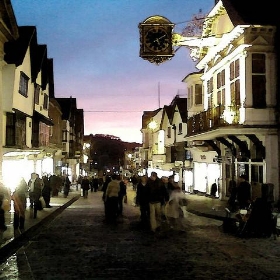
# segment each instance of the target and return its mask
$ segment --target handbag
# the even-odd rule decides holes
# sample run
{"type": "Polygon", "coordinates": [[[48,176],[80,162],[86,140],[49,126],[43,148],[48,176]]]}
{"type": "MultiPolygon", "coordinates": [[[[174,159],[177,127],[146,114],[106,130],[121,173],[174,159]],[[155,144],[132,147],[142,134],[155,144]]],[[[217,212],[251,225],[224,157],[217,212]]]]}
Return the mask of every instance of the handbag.
{"type": "Polygon", "coordinates": [[[44,198],[41,196],[39,199],[39,200],[41,203],[42,208],[45,208],[46,206],[46,204],[44,198]]]}

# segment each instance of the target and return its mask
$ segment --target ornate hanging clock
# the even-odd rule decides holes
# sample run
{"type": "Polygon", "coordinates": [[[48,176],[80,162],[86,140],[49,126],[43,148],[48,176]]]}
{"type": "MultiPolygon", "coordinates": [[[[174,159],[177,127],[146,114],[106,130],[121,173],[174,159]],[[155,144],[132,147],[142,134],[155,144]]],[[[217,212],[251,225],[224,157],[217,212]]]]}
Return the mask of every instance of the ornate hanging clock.
{"type": "Polygon", "coordinates": [[[159,64],[163,62],[172,58],[174,54],[172,43],[172,33],[174,26],[169,20],[161,16],[153,16],[148,18],[143,22],[139,24],[140,36],[140,57],[153,63],[159,64]]]}

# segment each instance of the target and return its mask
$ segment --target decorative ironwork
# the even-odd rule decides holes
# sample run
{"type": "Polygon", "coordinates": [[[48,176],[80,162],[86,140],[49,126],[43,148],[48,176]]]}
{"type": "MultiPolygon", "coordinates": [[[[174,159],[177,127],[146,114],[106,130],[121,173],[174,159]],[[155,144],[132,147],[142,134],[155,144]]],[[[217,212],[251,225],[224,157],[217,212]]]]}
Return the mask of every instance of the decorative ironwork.
{"type": "Polygon", "coordinates": [[[187,122],[187,136],[195,135],[196,134],[209,131],[213,129],[217,129],[218,127],[234,125],[239,124],[240,118],[239,114],[239,110],[240,106],[228,106],[220,105],[216,107],[210,108],[206,111],[204,111],[190,117],[187,122]],[[227,114],[231,114],[230,116],[230,121],[226,121],[228,120],[227,114]]]}

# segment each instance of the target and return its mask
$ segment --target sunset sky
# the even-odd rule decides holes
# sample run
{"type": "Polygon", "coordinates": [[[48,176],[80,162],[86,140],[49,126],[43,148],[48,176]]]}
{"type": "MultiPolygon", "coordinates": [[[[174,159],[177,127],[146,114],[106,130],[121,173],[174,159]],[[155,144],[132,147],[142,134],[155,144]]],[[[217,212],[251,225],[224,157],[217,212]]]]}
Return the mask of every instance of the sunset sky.
{"type": "Polygon", "coordinates": [[[77,99],[77,107],[84,110],[85,134],[109,134],[119,137],[124,141],[142,143],[141,128],[141,123],[143,111],[154,110],[165,105],[169,105],[177,93],[186,94],[186,85],[180,81],[191,72],[196,71],[195,64],[190,58],[188,48],[182,46],[172,59],[158,66],[140,58],[139,53],[140,45],[138,24],[153,15],[160,15],[165,17],[175,24],[174,32],[180,33],[190,19],[202,9],[202,14],[207,14],[214,6],[214,0],[11,0],[18,26],[32,25],[37,27],[38,44],[47,44],[49,57],[54,59],[55,97],[73,97],[77,99]]]}

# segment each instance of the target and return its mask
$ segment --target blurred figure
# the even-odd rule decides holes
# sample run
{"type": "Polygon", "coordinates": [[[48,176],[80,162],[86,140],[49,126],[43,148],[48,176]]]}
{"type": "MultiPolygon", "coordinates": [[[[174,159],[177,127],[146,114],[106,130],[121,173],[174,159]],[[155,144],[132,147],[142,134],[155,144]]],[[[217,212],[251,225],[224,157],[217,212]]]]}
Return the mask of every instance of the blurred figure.
{"type": "Polygon", "coordinates": [[[120,189],[118,197],[118,215],[121,216],[123,215],[123,204],[126,198],[126,202],[127,200],[127,185],[128,181],[129,181],[127,177],[124,177],[122,181],[120,183],[120,189]]]}
{"type": "Polygon", "coordinates": [[[13,224],[14,230],[18,230],[19,229],[20,231],[24,230],[25,217],[26,205],[26,195],[28,191],[28,185],[24,179],[25,178],[21,178],[18,185],[16,187],[11,197],[14,202],[14,219],[13,224]]]}
{"type": "MultiPolygon", "coordinates": [[[[31,176],[31,178],[28,183],[29,191],[30,203],[30,207],[33,208],[33,218],[37,218],[37,211],[40,210],[41,210],[41,203],[39,200],[39,199],[42,195],[43,182],[42,181],[37,173],[32,173],[31,176]]],[[[32,215],[32,211],[30,211],[31,216],[32,215]]]]}
{"type": "Polygon", "coordinates": [[[140,177],[140,181],[137,186],[136,195],[136,205],[139,205],[140,209],[140,220],[141,224],[144,228],[148,228],[149,226],[150,217],[149,198],[149,189],[147,184],[148,178],[146,175],[144,175],[140,177]]]}
{"type": "Polygon", "coordinates": [[[102,199],[104,203],[105,218],[105,220],[108,215],[108,210],[106,202],[106,193],[108,185],[111,181],[111,177],[110,176],[106,176],[105,181],[103,184],[102,189],[103,194],[102,195],[102,199]]]}
{"type": "Polygon", "coordinates": [[[116,222],[116,220],[118,213],[118,200],[120,189],[120,176],[113,174],[112,176],[112,180],[109,182],[106,190],[105,203],[106,204],[105,208],[107,208],[107,211],[104,212],[107,214],[106,220],[109,222],[116,222]]]}
{"type": "Polygon", "coordinates": [[[59,182],[58,177],[54,174],[50,176],[49,179],[50,186],[51,190],[51,195],[55,197],[56,196],[58,196],[59,188],[59,182]]]}
{"type": "Polygon", "coordinates": [[[68,196],[70,189],[70,187],[71,183],[67,174],[65,174],[63,180],[63,187],[64,197],[66,198],[68,196]]]}
{"type": "Polygon", "coordinates": [[[161,224],[162,220],[163,211],[163,207],[168,199],[168,193],[165,187],[162,182],[162,180],[158,177],[156,172],[151,172],[151,175],[149,179],[148,177],[148,190],[149,188],[148,196],[149,200],[150,216],[150,224],[152,232],[155,232],[160,229],[161,224]]]}
{"type": "Polygon", "coordinates": [[[83,193],[83,197],[86,198],[88,197],[88,192],[90,188],[90,182],[87,176],[84,176],[83,180],[82,178],[81,186],[83,193]]]}
{"type": "Polygon", "coordinates": [[[5,223],[5,213],[6,211],[4,205],[7,201],[7,200],[10,201],[10,193],[6,187],[0,182],[0,241],[2,238],[3,233],[6,229],[7,231],[7,227],[5,223]]]}
{"type": "Polygon", "coordinates": [[[231,180],[229,183],[229,190],[230,196],[228,200],[228,205],[229,209],[231,212],[235,212],[237,209],[236,201],[237,191],[237,186],[235,180],[231,180]]]}
{"type": "Polygon", "coordinates": [[[50,180],[47,174],[46,174],[42,177],[43,183],[42,196],[43,196],[46,206],[46,208],[50,208],[53,206],[50,206],[51,191],[50,180]]]}
{"type": "Polygon", "coordinates": [[[211,202],[211,206],[212,210],[215,210],[215,204],[216,194],[218,190],[218,188],[216,182],[214,182],[211,186],[210,193],[210,197],[212,198],[211,202]]]}
{"type": "Polygon", "coordinates": [[[187,200],[185,195],[180,188],[176,188],[170,193],[170,198],[168,202],[165,207],[165,213],[169,224],[171,228],[176,230],[183,231],[184,229],[183,221],[184,217],[184,207],[187,206],[187,200]]]}
{"type": "Polygon", "coordinates": [[[175,177],[176,176],[172,175],[168,177],[168,182],[167,187],[169,195],[171,195],[171,194],[174,190],[178,190],[179,189],[180,191],[180,187],[178,183],[179,182],[175,182],[175,177]]]}
{"type": "Polygon", "coordinates": [[[94,177],[92,181],[92,185],[94,192],[97,192],[99,185],[98,178],[94,177]]]}
{"type": "Polygon", "coordinates": [[[137,186],[138,182],[138,177],[135,175],[134,174],[131,178],[131,182],[133,186],[133,190],[136,191],[137,186]]]}
{"type": "Polygon", "coordinates": [[[251,186],[247,180],[247,176],[245,175],[241,175],[239,178],[239,183],[237,187],[237,192],[236,196],[239,207],[239,209],[247,209],[251,203],[251,186]]]}
{"type": "Polygon", "coordinates": [[[76,186],[76,191],[80,190],[78,189],[80,188],[81,190],[81,185],[83,177],[80,175],[79,175],[76,186]]]}

